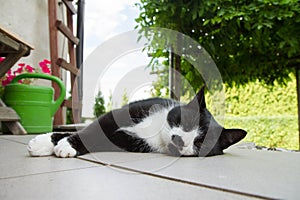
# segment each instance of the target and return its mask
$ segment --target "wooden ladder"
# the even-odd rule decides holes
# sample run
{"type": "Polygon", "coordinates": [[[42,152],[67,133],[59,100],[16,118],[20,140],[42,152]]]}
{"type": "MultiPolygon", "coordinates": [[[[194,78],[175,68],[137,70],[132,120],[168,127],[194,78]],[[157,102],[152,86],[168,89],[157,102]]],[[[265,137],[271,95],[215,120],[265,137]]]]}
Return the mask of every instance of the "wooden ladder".
{"type": "MultiPolygon", "coordinates": [[[[78,84],[77,77],[79,74],[79,70],[76,66],[76,59],[75,48],[74,46],[79,44],[79,39],[73,35],[73,17],[77,12],[73,4],[73,0],[62,0],[62,2],[66,7],[66,16],[67,20],[66,25],[60,20],[58,20],[57,16],[57,12],[58,0],[48,0],[48,10],[49,26],[50,46],[51,68],[51,73],[55,76],[61,78],[61,68],[62,68],[70,72],[71,78],[71,99],[65,100],[54,116],[54,125],[60,125],[64,124],[63,111],[62,106],[72,109],[73,123],[79,123],[81,120],[81,103],[78,97],[78,84]],[[66,59],[59,57],[58,52],[58,32],[62,33],[68,40],[68,62],[66,59]]],[[[57,84],[52,82],[52,86],[56,92],[54,98],[57,99],[59,95],[59,88],[57,84]]]]}

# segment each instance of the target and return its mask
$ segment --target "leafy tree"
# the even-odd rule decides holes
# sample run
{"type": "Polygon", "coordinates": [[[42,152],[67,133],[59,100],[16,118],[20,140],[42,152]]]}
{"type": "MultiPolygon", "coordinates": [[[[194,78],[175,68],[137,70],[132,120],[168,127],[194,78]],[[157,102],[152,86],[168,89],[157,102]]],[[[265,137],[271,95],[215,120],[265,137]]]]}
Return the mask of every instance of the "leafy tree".
{"type": "Polygon", "coordinates": [[[95,98],[94,111],[94,116],[97,117],[105,113],[105,105],[104,98],[101,91],[98,91],[98,92],[95,98]]]}
{"type": "Polygon", "coordinates": [[[111,111],[113,108],[112,94],[111,90],[110,92],[109,99],[107,105],[106,104],[107,111],[111,111]]]}
{"type": "MultiPolygon", "coordinates": [[[[141,28],[152,27],[161,27],[176,30],[189,36],[200,43],[210,54],[217,65],[222,76],[224,82],[230,85],[235,84],[239,85],[259,79],[265,83],[272,85],[275,80],[281,84],[289,80],[289,74],[295,72],[294,67],[300,66],[300,4],[298,0],[201,0],[197,1],[183,0],[162,0],[158,1],[148,0],[141,0],[137,5],[140,9],[140,15],[136,20],[141,28]]],[[[181,62],[181,73],[196,90],[201,85],[200,76],[189,63],[182,59],[181,62]]],[[[154,59],[163,57],[168,58],[168,51],[164,49],[151,52],[154,59]]],[[[169,72],[165,69],[159,69],[160,73],[165,75],[169,72]]],[[[168,82],[167,78],[161,78],[161,82],[168,82]]],[[[164,64],[169,64],[166,58],[164,64]]],[[[157,89],[162,86],[158,84],[157,89]]]]}
{"type": "Polygon", "coordinates": [[[121,106],[123,106],[127,104],[128,104],[129,100],[129,98],[126,90],[125,88],[122,98],[121,106]]]}

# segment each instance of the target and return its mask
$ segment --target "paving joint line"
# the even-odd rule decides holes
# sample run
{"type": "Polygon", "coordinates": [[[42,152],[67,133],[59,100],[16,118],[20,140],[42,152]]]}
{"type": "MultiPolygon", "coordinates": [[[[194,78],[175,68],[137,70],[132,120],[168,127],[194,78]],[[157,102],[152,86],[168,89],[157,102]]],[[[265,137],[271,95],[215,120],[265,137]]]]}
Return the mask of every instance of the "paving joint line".
{"type": "Polygon", "coordinates": [[[20,178],[28,177],[32,176],[36,176],[46,174],[58,173],[62,172],[75,171],[94,168],[98,168],[101,166],[91,166],[89,167],[84,167],[71,169],[59,170],[45,172],[35,173],[23,175],[16,176],[6,177],[1,178],[0,176],[0,181],[3,180],[13,179],[20,178]]]}
{"type": "MultiPolygon", "coordinates": [[[[274,198],[269,197],[256,194],[255,194],[229,189],[219,187],[191,181],[183,180],[176,178],[171,177],[163,175],[156,174],[139,170],[126,167],[118,165],[119,164],[112,164],[96,161],[90,160],[80,157],[77,158],[83,160],[90,162],[100,164],[108,167],[112,167],[120,169],[137,173],[154,177],[172,181],[191,185],[201,187],[219,191],[235,194],[249,197],[267,200],[274,200],[274,198]]],[[[121,164],[123,163],[118,163],[121,164]]]]}

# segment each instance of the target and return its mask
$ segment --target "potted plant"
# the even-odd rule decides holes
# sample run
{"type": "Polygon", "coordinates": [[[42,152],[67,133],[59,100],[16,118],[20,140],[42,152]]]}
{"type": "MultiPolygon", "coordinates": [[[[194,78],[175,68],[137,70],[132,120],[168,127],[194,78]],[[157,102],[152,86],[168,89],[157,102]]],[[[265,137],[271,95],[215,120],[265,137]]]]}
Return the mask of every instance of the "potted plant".
{"type": "Polygon", "coordinates": [[[64,99],[66,91],[65,87],[63,83],[59,78],[50,75],[49,61],[46,59],[39,63],[39,68],[35,68],[31,66],[24,63],[18,64],[18,68],[14,71],[8,71],[6,75],[1,78],[1,82],[3,94],[3,99],[7,106],[11,107],[17,112],[21,119],[20,121],[21,123],[28,133],[41,133],[48,132],[52,131],[52,125],[53,117],[55,113],[61,104],[64,99]],[[34,79],[45,79],[53,81],[57,83],[60,88],[60,94],[59,98],[55,100],[53,99],[54,93],[54,89],[51,87],[32,85],[34,79]]]}

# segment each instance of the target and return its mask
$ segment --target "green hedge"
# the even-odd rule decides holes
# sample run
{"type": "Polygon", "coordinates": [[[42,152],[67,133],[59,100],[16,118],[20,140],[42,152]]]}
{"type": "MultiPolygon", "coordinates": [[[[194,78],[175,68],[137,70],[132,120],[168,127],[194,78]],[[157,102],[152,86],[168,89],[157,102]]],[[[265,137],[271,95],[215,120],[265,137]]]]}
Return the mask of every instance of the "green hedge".
{"type": "MultiPolygon", "coordinates": [[[[226,88],[226,114],[225,127],[229,128],[233,127],[247,129],[248,135],[243,141],[254,142],[258,145],[270,147],[279,147],[291,149],[299,149],[297,111],[296,81],[294,76],[290,74],[290,80],[286,81],[286,85],[280,85],[276,83],[272,87],[264,85],[258,81],[241,86],[235,86],[226,88]]],[[[208,96],[208,102],[209,100],[209,95],[208,96]]]]}
{"type": "Polygon", "coordinates": [[[249,132],[244,140],[246,142],[255,142],[256,145],[271,147],[278,147],[290,149],[294,149],[295,150],[299,148],[298,143],[298,122],[297,116],[285,116],[265,117],[254,116],[250,117],[226,117],[224,126],[227,128],[241,128],[249,132]]]}
{"type": "Polygon", "coordinates": [[[226,110],[227,114],[235,116],[272,116],[293,115],[297,115],[297,102],[296,85],[296,81],[294,76],[290,75],[291,80],[286,83],[286,85],[280,85],[276,83],[272,86],[265,86],[258,81],[244,85],[239,87],[235,86],[231,88],[226,88],[226,110]]]}

